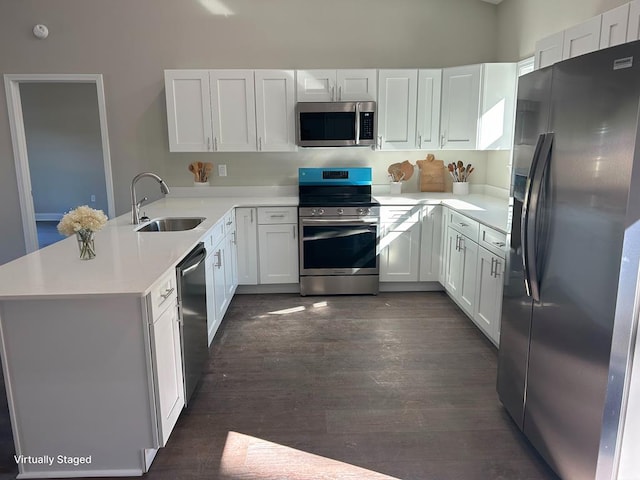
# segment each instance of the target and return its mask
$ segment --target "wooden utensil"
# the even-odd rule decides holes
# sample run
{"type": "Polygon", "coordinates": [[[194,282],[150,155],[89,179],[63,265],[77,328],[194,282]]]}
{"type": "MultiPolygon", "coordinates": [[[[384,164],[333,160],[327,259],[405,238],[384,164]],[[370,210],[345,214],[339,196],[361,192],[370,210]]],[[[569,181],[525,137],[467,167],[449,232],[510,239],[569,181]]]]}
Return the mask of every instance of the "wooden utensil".
{"type": "Polygon", "coordinates": [[[212,163],[208,162],[207,161],[204,165],[203,182],[207,182],[213,167],[212,163]]]}
{"type": "Polygon", "coordinates": [[[400,169],[403,174],[402,181],[406,181],[410,179],[412,176],[414,172],[414,166],[407,160],[406,160],[401,163],[400,164],[400,169]]]}
{"type": "Polygon", "coordinates": [[[194,177],[194,181],[198,182],[198,177],[197,166],[192,163],[188,166],[189,171],[193,173],[194,177]]]}

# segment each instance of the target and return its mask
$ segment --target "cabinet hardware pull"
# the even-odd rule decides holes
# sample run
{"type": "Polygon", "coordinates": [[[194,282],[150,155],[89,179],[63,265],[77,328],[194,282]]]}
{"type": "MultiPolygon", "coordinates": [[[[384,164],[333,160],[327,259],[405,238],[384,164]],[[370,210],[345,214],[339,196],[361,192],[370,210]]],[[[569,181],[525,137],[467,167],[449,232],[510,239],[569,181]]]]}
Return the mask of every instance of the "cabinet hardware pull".
{"type": "Polygon", "coordinates": [[[226,222],[227,227],[228,226],[232,224],[233,223],[232,220],[228,220],[230,221],[226,222]]]}
{"type": "Polygon", "coordinates": [[[173,288],[166,289],[165,292],[165,293],[159,295],[165,300],[170,297],[173,292],[174,292],[175,288],[171,287],[173,288]]]}
{"type": "Polygon", "coordinates": [[[262,137],[259,137],[259,151],[262,151],[262,137]]]}
{"type": "Polygon", "coordinates": [[[214,151],[218,151],[218,146],[217,137],[214,137],[214,151]]]}
{"type": "Polygon", "coordinates": [[[498,241],[494,241],[496,242],[492,242],[495,246],[502,247],[504,247],[506,244],[504,242],[498,241]]]}
{"type": "Polygon", "coordinates": [[[293,238],[296,239],[296,225],[291,226],[293,227],[293,238]]]}
{"type": "Polygon", "coordinates": [[[214,254],[217,258],[217,263],[214,264],[215,267],[219,269],[222,265],[221,251],[219,250],[214,254]]]}
{"type": "Polygon", "coordinates": [[[461,237],[458,235],[456,235],[456,251],[460,251],[460,243],[461,237]]]}
{"type": "Polygon", "coordinates": [[[332,102],[333,101],[335,100],[334,96],[335,90],[335,86],[331,86],[330,93],[330,97],[332,102]]]}
{"type": "Polygon", "coordinates": [[[496,259],[492,257],[491,260],[491,266],[490,275],[491,277],[495,277],[494,270],[495,260],[496,259]]]}
{"type": "Polygon", "coordinates": [[[286,216],[283,214],[270,214],[270,217],[273,218],[283,218],[286,216]]]}
{"type": "Polygon", "coordinates": [[[418,138],[417,147],[420,148],[421,148],[422,140],[421,135],[422,134],[418,133],[418,138]]]}
{"type": "Polygon", "coordinates": [[[233,233],[232,231],[233,238],[232,242],[235,246],[237,243],[236,234],[235,230],[233,233]]]}
{"type": "Polygon", "coordinates": [[[253,209],[250,209],[250,223],[253,223],[253,209]]]}
{"type": "Polygon", "coordinates": [[[464,248],[464,237],[460,236],[460,250],[461,252],[464,248]]]}
{"type": "Polygon", "coordinates": [[[440,144],[442,148],[445,144],[446,143],[445,140],[446,131],[441,134],[441,140],[440,144]]]}
{"type": "Polygon", "coordinates": [[[462,222],[459,222],[459,224],[461,227],[465,227],[469,226],[469,225],[462,222]]]}
{"type": "Polygon", "coordinates": [[[211,138],[207,136],[207,148],[206,146],[207,151],[210,151],[211,149],[211,138]]]}
{"type": "Polygon", "coordinates": [[[499,259],[496,259],[495,266],[495,270],[494,275],[495,279],[496,277],[497,279],[501,272],[499,271],[500,261],[499,259]]]}
{"type": "Polygon", "coordinates": [[[342,86],[339,86],[338,89],[338,100],[339,102],[342,98],[342,86]]]}

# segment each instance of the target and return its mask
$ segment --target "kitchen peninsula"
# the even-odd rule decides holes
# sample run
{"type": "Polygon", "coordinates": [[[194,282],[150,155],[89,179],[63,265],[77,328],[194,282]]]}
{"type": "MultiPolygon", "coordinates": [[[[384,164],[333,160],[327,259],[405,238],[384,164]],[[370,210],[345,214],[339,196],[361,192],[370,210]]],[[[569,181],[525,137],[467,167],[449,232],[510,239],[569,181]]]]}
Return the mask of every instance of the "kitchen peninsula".
{"type": "MultiPolygon", "coordinates": [[[[58,456],[90,458],[86,463],[19,463],[19,478],[38,478],[140,475],[147,471],[158,449],[164,446],[183,407],[180,356],[175,354],[176,315],[163,315],[174,306],[175,266],[199,241],[211,248],[236,207],[297,207],[297,197],[240,197],[164,198],[145,207],[149,217],[200,216],[206,219],[192,230],[160,233],[136,232],[128,213],[110,221],[96,236],[97,257],[90,261],[79,261],[75,239],[70,238],[0,267],[0,317],[2,360],[17,455],[28,457],[58,456]]],[[[506,200],[480,195],[456,198],[446,194],[412,194],[399,197],[377,196],[382,205],[403,206],[442,205],[479,223],[506,233],[506,200]]]]}

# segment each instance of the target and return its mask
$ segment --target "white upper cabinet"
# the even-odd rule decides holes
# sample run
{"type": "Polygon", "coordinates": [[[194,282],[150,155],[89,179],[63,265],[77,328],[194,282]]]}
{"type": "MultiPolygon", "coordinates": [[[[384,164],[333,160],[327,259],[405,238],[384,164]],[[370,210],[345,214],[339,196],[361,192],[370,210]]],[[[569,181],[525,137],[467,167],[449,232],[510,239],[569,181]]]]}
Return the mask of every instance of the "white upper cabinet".
{"type": "Polygon", "coordinates": [[[254,88],[254,81],[253,70],[211,70],[210,77],[211,101],[213,116],[214,144],[214,151],[257,151],[254,88]]]}
{"type": "Polygon", "coordinates": [[[416,149],[416,115],[418,70],[399,69],[397,70],[380,70],[378,76],[378,83],[379,87],[377,108],[378,122],[378,149],[416,149]]]}
{"type": "Polygon", "coordinates": [[[169,148],[170,152],[200,152],[211,151],[213,147],[212,136],[212,121],[208,70],[165,70],[165,87],[168,124],[169,148]]]}
{"type": "Polygon", "coordinates": [[[537,41],[535,45],[535,58],[534,63],[536,69],[544,68],[560,61],[563,59],[564,31],[561,31],[537,41]]]}
{"type": "Polygon", "coordinates": [[[602,16],[599,49],[610,47],[624,43],[627,41],[627,30],[629,18],[629,5],[628,3],[606,12],[602,16]]]}
{"type": "Polygon", "coordinates": [[[491,150],[510,149],[512,145],[513,117],[517,79],[517,63],[491,63],[450,68],[443,69],[442,105],[440,135],[441,149],[460,149],[491,150]]]}
{"type": "Polygon", "coordinates": [[[336,71],[336,85],[337,89],[336,98],[337,101],[375,101],[377,96],[377,71],[374,69],[341,69],[336,71]]]}
{"type": "Polygon", "coordinates": [[[297,102],[357,101],[376,101],[376,69],[317,70],[313,70],[297,70],[297,102]]]}
{"type": "Polygon", "coordinates": [[[563,59],[571,58],[598,50],[600,47],[600,37],[602,20],[602,16],[598,15],[580,24],[565,30],[564,34],[563,51],[563,59]]]}
{"type": "Polygon", "coordinates": [[[627,30],[627,37],[626,39],[628,42],[638,40],[640,39],[640,0],[635,0],[629,3],[628,25],[627,30]]]}
{"type": "Polygon", "coordinates": [[[440,116],[442,78],[442,69],[422,69],[418,71],[417,115],[417,142],[416,144],[418,149],[439,149],[440,116]]]}
{"type": "Polygon", "coordinates": [[[476,145],[480,95],[481,65],[470,65],[459,67],[447,68],[443,70],[442,94],[441,137],[441,149],[475,149],[476,145]]]}
{"type": "Polygon", "coordinates": [[[293,70],[255,70],[255,96],[257,140],[258,151],[295,151],[295,76],[293,70]]]}

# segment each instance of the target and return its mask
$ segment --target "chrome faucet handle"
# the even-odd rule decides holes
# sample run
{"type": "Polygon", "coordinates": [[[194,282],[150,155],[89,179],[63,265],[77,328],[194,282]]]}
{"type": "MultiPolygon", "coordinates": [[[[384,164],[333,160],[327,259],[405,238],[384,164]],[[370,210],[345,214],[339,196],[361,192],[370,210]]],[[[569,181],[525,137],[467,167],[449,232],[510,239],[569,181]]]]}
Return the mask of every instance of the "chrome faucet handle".
{"type": "Polygon", "coordinates": [[[141,200],[136,203],[136,208],[139,209],[144,202],[148,200],[148,197],[144,196],[141,200]]]}

